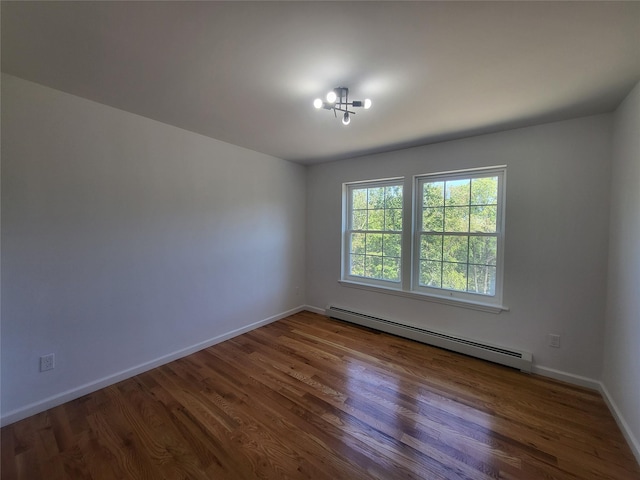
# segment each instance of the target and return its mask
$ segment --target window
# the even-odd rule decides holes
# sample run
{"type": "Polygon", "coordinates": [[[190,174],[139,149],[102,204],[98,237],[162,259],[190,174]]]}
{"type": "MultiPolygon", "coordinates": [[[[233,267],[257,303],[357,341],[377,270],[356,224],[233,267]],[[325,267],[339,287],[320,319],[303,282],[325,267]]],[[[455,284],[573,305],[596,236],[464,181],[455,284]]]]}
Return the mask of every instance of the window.
{"type": "Polygon", "coordinates": [[[344,277],[392,286],[401,282],[402,274],[403,184],[397,180],[349,184],[346,189],[347,201],[345,242],[344,251],[344,277]]]}
{"type": "Polygon", "coordinates": [[[412,185],[407,184],[405,189],[413,188],[413,209],[403,203],[403,179],[397,179],[345,184],[345,194],[343,261],[343,281],[376,287],[390,288],[407,295],[427,296],[449,301],[492,306],[502,310],[502,262],[504,238],[504,188],[506,167],[492,167],[479,169],[415,176],[412,185]],[[402,244],[408,249],[411,244],[411,255],[403,255],[402,244]],[[402,221],[403,217],[414,221],[402,221]]]}
{"type": "Polygon", "coordinates": [[[454,296],[454,292],[467,293],[486,298],[496,296],[499,278],[499,253],[502,243],[502,189],[504,170],[495,170],[423,176],[416,179],[416,224],[414,244],[416,263],[414,271],[414,284],[417,290],[439,294],[446,289],[448,296],[454,296]]]}

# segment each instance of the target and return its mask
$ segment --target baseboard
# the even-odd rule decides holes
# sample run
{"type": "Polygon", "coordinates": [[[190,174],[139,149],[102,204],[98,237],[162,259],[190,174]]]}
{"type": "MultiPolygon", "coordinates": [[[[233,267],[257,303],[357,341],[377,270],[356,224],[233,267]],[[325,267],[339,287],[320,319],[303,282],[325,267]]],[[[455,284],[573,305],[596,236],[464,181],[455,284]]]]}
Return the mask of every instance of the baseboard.
{"type": "Polygon", "coordinates": [[[62,404],[134,376],[214,345],[265,325],[310,308],[304,305],[292,309],[220,335],[176,351],[155,359],[63,392],[6,413],[0,417],[0,426],[5,426],[62,404]]]}
{"type": "Polygon", "coordinates": [[[640,441],[636,438],[631,429],[625,420],[617,405],[609,393],[605,385],[601,382],[599,382],[599,390],[608,407],[617,423],[633,453],[639,465],[640,463],[640,441]]]}
{"type": "Polygon", "coordinates": [[[304,310],[309,311],[313,313],[319,314],[325,316],[326,314],[326,310],[325,308],[321,308],[309,305],[305,305],[304,308],[304,310]]]}
{"type": "Polygon", "coordinates": [[[566,372],[533,364],[532,373],[551,378],[575,385],[599,391],[600,389],[600,382],[597,380],[582,376],[573,374],[566,372]]]}

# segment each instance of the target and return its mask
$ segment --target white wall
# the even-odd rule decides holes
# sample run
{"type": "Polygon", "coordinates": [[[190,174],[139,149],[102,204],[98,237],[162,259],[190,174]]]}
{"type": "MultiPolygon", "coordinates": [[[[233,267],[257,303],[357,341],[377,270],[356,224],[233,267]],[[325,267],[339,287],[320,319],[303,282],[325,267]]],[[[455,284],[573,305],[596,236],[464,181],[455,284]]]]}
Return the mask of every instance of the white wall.
{"type": "Polygon", "coordinates": [[[638,349],[640,345],[640,82],[623,102],[614,115],[613,151],[609,253],[609,273],[604,356],[603,383],[628,439],[640,462],[640,371],[638,359],[638,349]]]}
{"type": "Polygon", "coordinates": [[[305,168],[9,76],[2,76],[2,415],[6,423],[92,388],[165,360],[174,354],[278,316],[304,303],[305,279],[305,168]],[[39,374],[39,355],[56,353],[56,369],[39,374]]]}
{"type": "Polygon", "coordinates": [[[367,312],[404,323],[533,352],[536,371],[565,378],[595,387],[601,376],[603,323],[605,307],[609,198],[611,115],[602,115],[510,131],[310,167],[308,177],[307,303],[321,309],[331,304],[367,312]],[[341,186],[343,182],[419,174],[501,164],[507,164],[507,184],[505,274],[504,303],[511,311],[495,314],[340,286],[341,204],[341,186]],[[561,349],[547,347],[547,333],[561,334],[561,349]]]}

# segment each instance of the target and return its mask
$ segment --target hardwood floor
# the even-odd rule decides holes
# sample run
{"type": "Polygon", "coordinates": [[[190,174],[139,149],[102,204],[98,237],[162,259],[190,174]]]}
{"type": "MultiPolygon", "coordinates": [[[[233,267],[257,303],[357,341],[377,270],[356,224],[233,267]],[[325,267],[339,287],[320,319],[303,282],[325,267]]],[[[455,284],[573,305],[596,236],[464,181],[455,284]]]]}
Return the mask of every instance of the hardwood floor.
{"type": "Polygon", "coordinates": [[[1,476],[3,480],[112,479],[350,479],[552,479],[640,479],[640,469],[599,393],[590,391],[333,320],[311,313],[305,311],[1,429],[1,476]]]}

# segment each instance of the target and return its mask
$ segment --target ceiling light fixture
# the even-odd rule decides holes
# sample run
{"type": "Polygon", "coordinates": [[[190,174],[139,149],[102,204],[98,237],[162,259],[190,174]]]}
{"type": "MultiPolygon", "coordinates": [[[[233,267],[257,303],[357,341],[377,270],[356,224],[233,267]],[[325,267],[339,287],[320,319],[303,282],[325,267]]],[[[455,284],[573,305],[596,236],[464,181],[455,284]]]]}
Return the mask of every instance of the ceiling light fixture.
{"type": "Polygon", "coordinates": [[[337,118],[337,111],[344,112],[342,119],[342,123],[345,125],[349,125],[351,121],[351,115],[355,115],[355,111],[348,109],[351,108],[361,108],[368,109],[371,107],[372,103],[370,99],[366,99],[362,101],[357,100],[350,102],[348,98],[349,89],[345,87],[336,87],[326,95],[326,101],[322,101],[322,99],[318,98],[314,100],[313,104],[316,109],[320,109],[321,108],[334,111],[334,114],[337,118]]]}

